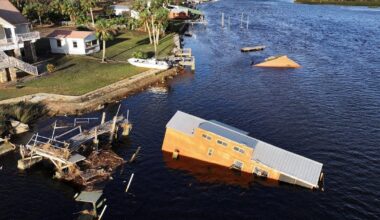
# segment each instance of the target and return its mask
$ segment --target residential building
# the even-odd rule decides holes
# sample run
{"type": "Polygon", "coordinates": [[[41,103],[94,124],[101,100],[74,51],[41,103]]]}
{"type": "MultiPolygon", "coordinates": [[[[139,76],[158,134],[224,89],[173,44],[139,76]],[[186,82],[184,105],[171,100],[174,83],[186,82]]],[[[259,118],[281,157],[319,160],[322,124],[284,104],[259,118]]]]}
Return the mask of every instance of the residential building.
{"type": "Polygon", "coordinates": [[[95,32],[91,31],[83,31],[61,30],[55,30],[46,37],[50,39],[49,40],[50,44],[52,53],[57,53],[75,55],[86,55],[94,53],[99,51],[100,49],[99,41],[96,36],[95,32]]]}
{"type": "Polygon", "coordinates": [[[9,81],[10,80],[14,81],[17,80],[17,68],[23,71],[34,75],[38,75],[37,67],[31,65],[23,61],[34,62],[38,59],[37,58],[34,43],[41,37],[38,31],[31,31],[29,22],[11,2],[7,0],[0,0],[0,83],[9,81]]]}

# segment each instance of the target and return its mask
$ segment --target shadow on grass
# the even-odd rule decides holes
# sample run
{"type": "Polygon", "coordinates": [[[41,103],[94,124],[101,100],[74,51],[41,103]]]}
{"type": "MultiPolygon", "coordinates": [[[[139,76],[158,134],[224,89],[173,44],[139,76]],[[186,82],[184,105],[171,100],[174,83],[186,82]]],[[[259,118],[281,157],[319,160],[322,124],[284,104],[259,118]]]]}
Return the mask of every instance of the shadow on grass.
{"type": "Polygon", "coordinates": [[[77,64],[70,64],[59,68],[57,68],[55,72],[61,71],[72,67],[76,65],[77,64]]]}
{"type": "MultiPolygon", "coordinates": [[[[126,38],[122,37],[124,38],[115,38],[111,41],[107,41],[106,44],[106,46],[107,48],[112,47],[112,46],[120,43],[131,39],[132,38],[124,37],[126,38]]],[[[100,43],[101,44],[102,44],[101,40],[100,43]]]]}

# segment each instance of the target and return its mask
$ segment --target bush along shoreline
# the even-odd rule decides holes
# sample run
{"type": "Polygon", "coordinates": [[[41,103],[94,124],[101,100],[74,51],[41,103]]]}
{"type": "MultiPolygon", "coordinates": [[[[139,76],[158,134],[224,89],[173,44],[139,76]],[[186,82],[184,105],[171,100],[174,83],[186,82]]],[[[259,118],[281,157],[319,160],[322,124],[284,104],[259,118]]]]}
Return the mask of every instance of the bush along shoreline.
{"type": "Polygon", "coordinates": [[[31,124],[35,122],[39,118],[46,114],[46,109],[44,105],[37,103],[18,102],[19,103],[0,106],[0,137],[6,135],[13,134],[13,129],[10,120],[15,120],[25,124],[31,124]]]}

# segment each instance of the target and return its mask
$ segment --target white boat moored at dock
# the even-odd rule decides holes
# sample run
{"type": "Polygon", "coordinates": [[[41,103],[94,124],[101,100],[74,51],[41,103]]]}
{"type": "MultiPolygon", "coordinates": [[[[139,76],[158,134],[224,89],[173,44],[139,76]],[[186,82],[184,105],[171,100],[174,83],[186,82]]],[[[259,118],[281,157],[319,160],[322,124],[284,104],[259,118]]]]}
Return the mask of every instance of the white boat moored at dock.
{"type": "Polygon", "coordinates": [[[132,58],[128,59],[128,62],[133,65],[136,66],[145,68],[158,69],[164,70],[169,69],[170,65],[165,61],[159,61],[155,59],[143,59],[132,58]]]}

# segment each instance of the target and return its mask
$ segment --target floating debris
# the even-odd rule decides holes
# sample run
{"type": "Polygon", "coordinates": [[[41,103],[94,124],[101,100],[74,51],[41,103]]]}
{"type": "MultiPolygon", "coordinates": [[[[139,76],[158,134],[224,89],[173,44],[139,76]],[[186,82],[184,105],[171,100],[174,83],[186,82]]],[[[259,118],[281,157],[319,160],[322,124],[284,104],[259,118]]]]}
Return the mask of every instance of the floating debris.
{"type": "Polygon", "coordinates": [[[118,115],[120,109],[120,105],[117,112],[111,121],[105,121],[105,114],[103,114],[100,124],[94,126],[87,130],[82,129],[82,123],[88,124],[92,121],[100,119],[94,118],[78,118],[74,119],[73,128],[60,134],[56,134],[56,130],[64,126],[57,126],[57,122],[54,123],[53,131],[51,137],[45,137],[35,133],[25,146],[20,145],[20,154],[22,158],[18,162],[18,169],[27,169],[44,159],[51,161],[54,165],[56,170],[55,177],[61,179],[72,182],[90,189],[94,187],[94,185],[110,178],[113,171],[125,161],[110,149],[99,149],[99,141],[98,136],[102,135],[109,134],[109,142],[111,143],[116,135],[119,127],[123,127],[123,135],[128,136],[132,128],[132,124],[128,121],[129,111],[127,118],[118,115]],[[93,148],[85,145],[92,143],[96,146],[93,148]]]}
{"type": "Polygon", "coordinates": [[[245,47],[241,48],[241,52],[248,52],[261,51],[265,49],[266,47],[262,45],[261,46],[247,47],[245,47]]]}
{"type": "Polygon", "coordinates": [[[264,67],[283,68],[300,68],[301,66],[297,63],[286,56],[284,55],[282,56],[273,56],[266,59],[265,60],[264,62],[255,65],[253,66],[260,67],[264,67]]]}

